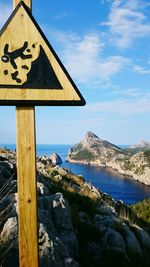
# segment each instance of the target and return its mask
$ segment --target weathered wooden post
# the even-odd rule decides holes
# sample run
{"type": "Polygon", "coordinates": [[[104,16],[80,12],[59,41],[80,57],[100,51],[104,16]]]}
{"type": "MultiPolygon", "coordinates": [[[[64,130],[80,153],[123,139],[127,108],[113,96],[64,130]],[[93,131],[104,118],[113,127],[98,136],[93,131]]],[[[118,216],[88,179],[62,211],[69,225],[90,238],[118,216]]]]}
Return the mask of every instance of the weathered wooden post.
{"type": "Polygon", "coordinates": [[[35,105],[65,106],[70,105],[85,105],[85,101],[55,52],[32,15],[31,10],[32,0],[13,0],[14,11],[0,32],[0,67],[1,71],[0,80],[0,105],[12,105],[16,106],[17,134],[17,164],[18,186],[18,205],[19,237],[19,257],[20,267],[38,267],[38,235],[36,185],[36,152],[35,121],[35,105]]]}
{"type": "MultiPolygon", "coordinates": [[[[17,135],[17,173],[18,201],[18,211],[19,215],[18,219],[19,231],[19,257],[20,267],[38,267],[38,234],[37,211],[37,200],[36,177],[36,144],[35,121],[35,109],[32,105],[31,107],[16,107],[17,135]]],[[[31,9],[32,0],[24,0],[25,4],[31,9]]],[[[20,0],[13,0],[14,9],[20,1],[20,0]]],[[[17,27],[21,27],[21,25],[17,25],[17,27]]]]}

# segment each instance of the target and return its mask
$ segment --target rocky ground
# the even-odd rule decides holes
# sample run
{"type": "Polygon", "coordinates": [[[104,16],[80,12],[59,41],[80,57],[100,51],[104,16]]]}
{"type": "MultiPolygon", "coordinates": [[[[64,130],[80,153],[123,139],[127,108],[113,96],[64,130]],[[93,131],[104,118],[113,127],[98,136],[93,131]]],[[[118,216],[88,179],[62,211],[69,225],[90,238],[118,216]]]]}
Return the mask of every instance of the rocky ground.
{"type": "MultiPolygon", "coordinates": [[[[127,206],[120,202],[117,202],[108,195],[98,190],[91,184],[86,182],[82,176],[78,176],[72,173],[68,170],[54,164],[50,158],[44,157],[37,157],[37,180],[38,202],[39,249],[40,267],[109,267],[113,266],[118,267],[148,267],[150,260],[150,225],[141,219],[127,206]]],[[[18,267],[18,224],[16,176],[16,162],[15,153],[8,151],[5,159],[5,150],[0,159],[0,266],[5,267],[18,267]]]]}
{"type": "Polygon", "coordinates": [[[74,163],[79,163],[109,167],[118,171],[119,173],[132,178],[146,185],[150,185],[150,150],[144,150],[144,152],[139,152],[134,154],[130,151],[124,150],[106,141],[101,139],[93,133],[87,132],[85,138],[79,143],[73,147],[71,149],[68,155],[67,161],[74,163]]]}

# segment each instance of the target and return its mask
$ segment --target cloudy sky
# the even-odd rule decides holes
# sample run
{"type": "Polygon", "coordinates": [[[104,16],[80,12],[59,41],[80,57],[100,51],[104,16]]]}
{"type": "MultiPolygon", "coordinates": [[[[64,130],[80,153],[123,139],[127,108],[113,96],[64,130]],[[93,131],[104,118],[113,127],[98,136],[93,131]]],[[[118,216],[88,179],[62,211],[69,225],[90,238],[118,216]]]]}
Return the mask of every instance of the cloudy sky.
{"type": "MultiPolygon", "coordinates": [[[[78,1],[74,0],[33,0],[33,14],[42,29],[53,47],[75,82],[87,103],[85,107],[36,107],[36,127],[37,143],[71,144],[78,142],[85,134],[89,130],[95,132],[100,138],[105,139],[116,144],[132,144],[144,140],[150,141],[150,30],[150,2],[146,0],[83,0],[78,1]]],[[[0,143],[15,143],[16,137],[16,132],[15,107],[0,107],[0,143]]],[[[12,10],[12,0],[0,0],[0,27],[2,27],[12,10]]]]}

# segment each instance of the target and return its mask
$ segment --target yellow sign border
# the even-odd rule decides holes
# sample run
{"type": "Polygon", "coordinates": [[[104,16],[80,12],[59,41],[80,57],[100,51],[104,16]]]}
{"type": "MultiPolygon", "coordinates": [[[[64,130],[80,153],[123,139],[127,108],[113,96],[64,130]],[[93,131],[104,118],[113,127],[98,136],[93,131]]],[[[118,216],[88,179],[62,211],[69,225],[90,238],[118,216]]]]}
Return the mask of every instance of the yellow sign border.
{"type": "Polygon", "coordinates": [[[69,74],[56,54],[54,50],[49,42],[43,33],[41,29],[32,15],[30,10],[22,0],[17,6],[8,20],[0,32],[0,37],[4,33],[11,21],[17,13],[22,6],[23,8],[33,23],[43,39],[52,56],[53,68],[55,72],[58,77],[60,76],[61,82],[63,88],[62,90],[54,89],[36,89],[16,88],[10,87],[0,88],[0,105],[4,105],[27,106],[32,106],[32,105],[36,106],[40,105],[63,106],[71,105],[76,106],[80,106],[85,105],[85,101],[69,74]]]}

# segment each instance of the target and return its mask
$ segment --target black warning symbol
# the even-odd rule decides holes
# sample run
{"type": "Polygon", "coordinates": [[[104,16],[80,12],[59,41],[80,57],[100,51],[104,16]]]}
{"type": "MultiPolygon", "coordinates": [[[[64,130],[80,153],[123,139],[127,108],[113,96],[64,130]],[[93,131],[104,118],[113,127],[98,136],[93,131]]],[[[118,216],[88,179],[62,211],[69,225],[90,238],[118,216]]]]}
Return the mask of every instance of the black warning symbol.
{"type": "Polygon", "coordinates": [[[13,104],[13,105],[25,102],[25,104],[41,105],[46,102],[51,105],[84,105],[85,101],[72,79],[49,42],[31,13],[29,9],[25,4],[24,1],[20,1],[0,32],[0,104],[13,104]]]}
{"type": "Polygon", "coordinates": [[[19,83],[19,87],[24,88],[40,88],[44,89],[48,88],[55,89],[62,89],[62,87],[48,59],[44,50],[40,44],[39,47],[39,54],[36,59],[32,61],[33,55],[31,54],[31,50],[35,49],[38,44],[32,44],[30,49],[29,42],[25,41],[22,47],[15,49],[17,50],[10,51],[9,48],[9,44],[5,44],[4,49],[4,53],[1,57],[1,61],[6,64],[6,68],[3,73],[5,76],[9,74],[9,69],[13,70],[10,73],[10,78],[17,83],[15,86],[13,83],[13,88],[17,86],[19,83]],[[21,78],[21,75],[24,70],[26,73],[26,80],[23,82],[21,78]],[[19,60],[17,65],[17,60],[19,57],[21,61],[21,66],[19,60]],[[27,61],[25,65],[23,61],[27,61]],[[10,68],[10,64],[11,66],[13,68],[10,68]]]}
{"type": "MultiPolygon", "coordinates": [[[[10,62],[14,69],[17,69],[17,66],[15,62],[15,59],[19,57],[24,60],[25,59],[32,58],[32,55],[31,54],[27,55],[24,54],[24,50],[25,51],[28,46],[28,42],[27,41],[25,42],[24,43],[23,47],[17,49],[11,52],[7,51],[9,50],[9,44],[6,44],[4,48],[4,54],[1,58],[4,63],[6,63],[10,62]]],[[[30,50],[27,49],[29,52],[30,50]]]]}

